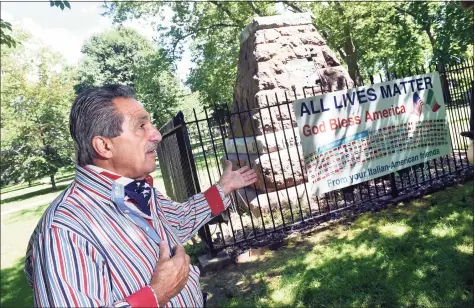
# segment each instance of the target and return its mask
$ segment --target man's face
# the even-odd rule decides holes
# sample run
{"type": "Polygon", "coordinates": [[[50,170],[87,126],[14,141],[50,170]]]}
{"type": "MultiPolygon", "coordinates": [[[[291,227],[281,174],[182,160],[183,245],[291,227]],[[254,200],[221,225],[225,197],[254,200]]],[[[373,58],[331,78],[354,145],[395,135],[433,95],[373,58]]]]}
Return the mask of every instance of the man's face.
{"type": "Polygon", "coordinates": [[[162,138],[160,133],[150,121],[150,117],[141,104],[134,99],[126,98],[119,98],[114,100],[115,108],[122,114],[124,118],[121,135],[111,139],[113,147],[112,152],[113,155],[110,161],[115,172],[123,176],[134,179],[142,179],[152,172],[156,169],[155,159],[156,155],[156,147],[162,138]]]}

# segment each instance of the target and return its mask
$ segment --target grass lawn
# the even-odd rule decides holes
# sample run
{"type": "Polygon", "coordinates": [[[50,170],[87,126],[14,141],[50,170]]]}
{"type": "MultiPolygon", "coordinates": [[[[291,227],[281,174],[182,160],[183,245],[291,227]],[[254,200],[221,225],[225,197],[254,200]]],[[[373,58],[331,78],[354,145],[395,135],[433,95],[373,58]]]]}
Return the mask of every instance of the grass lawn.
{"type": "Polygon", "coordinates": [[[38,221],[48,204],[30,209],[17,212],[11,214],[1,222],[1,307],[32,307],[32,292],[27,283],[26,277],[23,272],[24,257],[29,239],[38,221]]]}
{"type": "Polygon", "coordinates": [[[340,225],[328,230],[293,241],[276,251],[268,251],[255,262],[233,265],[217,273],[210,273],[202,278],[202,288],[211,294],[208,302],[209,306],[230,307],[399,307],[473,307],[473,235],[473,181],[461,186],[452,187],[406,204],[400,204],[382,212],[364,214],[349,226],[340,225]]]}

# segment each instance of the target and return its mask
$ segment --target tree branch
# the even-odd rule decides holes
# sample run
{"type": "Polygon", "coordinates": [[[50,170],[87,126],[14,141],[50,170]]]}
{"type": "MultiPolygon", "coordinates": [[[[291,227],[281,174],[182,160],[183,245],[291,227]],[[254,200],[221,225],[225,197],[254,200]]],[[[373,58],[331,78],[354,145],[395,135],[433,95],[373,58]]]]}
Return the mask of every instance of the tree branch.
{"type": "Polygon", "coordinates": [[[222,2],[214,1],[210,1],[210,3],[214,4],[219,9],[223,10],[230,19],[234,22],[240,24],[241,28],[242,27],[244,26],[244,22],[242,20],[236,19],[234,15],[230,12],[228,8],[224,6],[222,2]]]}
{"type": "Polygon", "coordinates": [[[253,12],[259,16],[262,16],[262,12],[257,8],[253,1],[248,1],[247,3],[249,4],[253,11],[253,12]]]}
{"type": "Polygon", "coordinates": [[[303,10],[294,3],[287,1],[281,1],[283,4],[293,9],[294,12],[302,13],[306,12],[303,10]]]}
{"type": "MultiPolygon", "coordinates": [[[[425,23],[419,24],[420,29],[424,31],[427,34],[433,50],[434,53],[435,49],[435,39],[430,29],[431,23],[429,22],[427,23],[425,23]]],[[[399,7],[394,6],[393,8],[402,13],[406,14],[410,16],[415,20],[417,20],[417,17],[411,12],[405,10],[399,7]]]]}
{"type": "Polygon", "coordinates": [[[179,37],[174,41],[172,51],[172,55],[174,58],[174,54],[177,46],[181,41],[194,34],[196,34],[202,31],[205,31],[217,28],[236,27],[241,27],[241,25],[235,24],[226,24],[220,23],[218,24],[210,25],[209,27],[205,27],[195,28],[190,32],[186,34],[179,37]]]}

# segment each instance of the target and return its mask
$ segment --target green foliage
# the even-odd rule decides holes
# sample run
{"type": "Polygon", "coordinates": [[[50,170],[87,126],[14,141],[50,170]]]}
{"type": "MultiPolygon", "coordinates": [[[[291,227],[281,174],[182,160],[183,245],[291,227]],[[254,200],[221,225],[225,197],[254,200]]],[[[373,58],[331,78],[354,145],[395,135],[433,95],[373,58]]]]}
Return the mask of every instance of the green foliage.
{"type": "Polygon", "coordinates": [[[12,30],[11,24],[8,22],[3,21],[5,20],[0,19],[0,45],[3,44],[7,45],[9,47],[16,47],[16,43],[17,43],[13,37],[9,34],[12,30]]]}
{"type": "Polygon", "coordinates": [[[78,76],[79,82],[75,87],[77,93],[88,87],[114,83],[128,85],[134,87],[137,93],[137,97],[151,114],[154,123],[159,126],[171,117],[184,94],[179,82],[172,72],[174,70],[172,62],[165,51],[160,49],[155,50],[151,43],[133,29],[120,28],[115,30],[108,31],[95,35],[86,41],[82,49],[85,58],[80,65],[78,76]]]}
{"type": "Polygon", "coordinates": [[[60,8],[62,11],[66,7],[70,9],[71,9],[71,7],[69,1],[56,1],[50,0],[50,5],[51,7],[55,6],[60,8]]]}
{"type": "Polygon", "coordinates": [[[109,2],[105,4],[106,14],[113,16],[116,22],[121,22],[129,18],[137,18],[154,16],[163,14],[166,7],[173,11],[172,25],[167,28],[160,28],[161,32],[160,41],[166,43],[165,49],[173,56],[173,60],[177,60],[181,54],[184,42],[190,42],[190,46],[196,67],[190,73],[187,83],[192,91],[199,91],[202,103],[209,107],[232,102],[232,94],[236,76],[236,71],[239,48],[239,35],[247,23],[254,17],[258,15],[263,16],[275,14],[274,4],[261,2],[225,2],[209,1],[207,2],[171,2],[167,3],[161,2],[148,3],[128,2],[109,2]]]}
{"type": "Polygon", "coordinates": [[[11,182],[30,181],[49,175],[54,189],[54,177],[60,168],[71,164],[72,144],[69,137],[68,124],[69,109],[73,98],[74,71],[70,68],[66,67],[60,56],[31,39],[26,39],[21,47],[2,49],[2,60],[1,109],[2,113],[1,124],[2,141],[1,148],[2,157],[0,178],[2,186],[11,182]]]}
{"type": "Polygon", "coordinates": [[[132,29],[122,28],[120,29],[107,31],[93,36],[85,42],[81,50],[85,57],[80,66],[78,72],[78,76],[79,84],[76,88],[77,93],[85,87],[98,86],[107,83],[116,83],[128,85],[133,85],[136,77],[135,73],[136,67],[143,63],[145,57],[153,53],[153,49],[148,41],[132,29]]]}
{"type": "MultiPolygon", "coordinates": [[[[417,66],[426,65],[430,59],[435,62],[442,60],[446,61],[467,57],[467,47],[473,46],[473,11],[462,9],[458,2],[364,2],[295,2],[281,1],[284,7],[294,12],[311,11],[315,17],[314,23],[319,31],[328,34],[327,41],[329,45],[347,65],[352,78],[378,72],[385,69],[407,72],[417,66]]],[[[160,39],[175,62],[180,57],[184,41],[190,44],[195,67],[190,73],[187,83],[192,91],[200,91],[203,105],[210,106],[231,102],[236,73],[239,45],[238,37],[243,28],[256,16],[276,15],[276,3],[247,1],[237,2],[223,2],[213,1],[186,3],[182,2],[123,2],[115,1],[104,4],[106,15],[112,16],[116,22],[120,23],[128,19],[163,16],[171,10],[173,14],[171,27],[159,27],[160,39]]]]}
{"type": "Polygon", "coordinates": [[[393,7],[394,3],[386,2],[331,2],[327,4],[320,2],[316,2],[308,5],[308,9],[315,15],[315,24],[317,29],[324,30],[328,33],[327,43],[334,50],[338,52],[340,57],[345,60],[349,68],[350,74],[354,79],[356,75],[372,75],[384,69],[406,70],[415,66],[421,66],[428,60],[428,56],[424,51],[430,46],[427,39],[419,36],[416,27],[408,21],[407,16],[400,16],[393,7]],[[352,54],[356,60],[357,66],[352,68],[350,62],[352,54]]]}
{"type": "Polygon", "coordinates": [[[441,61],[446,62],[458,61],[467,57],[465,53],[469,45],[473,45],[473,11],[463,9],[458,2],[409,2],[396,9],[400,13],[411,17],[413,22],[418,28],[421,34],[425,34],[430,41],[432,48],[432,62],[437,63],[441,61]]]}

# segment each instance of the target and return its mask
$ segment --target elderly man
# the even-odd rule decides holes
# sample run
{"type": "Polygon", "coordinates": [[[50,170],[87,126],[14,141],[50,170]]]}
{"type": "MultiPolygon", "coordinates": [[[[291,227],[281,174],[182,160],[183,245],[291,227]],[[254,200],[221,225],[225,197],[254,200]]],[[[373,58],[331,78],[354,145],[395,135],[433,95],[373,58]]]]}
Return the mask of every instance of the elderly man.
{"type": "Polygon", "coordinates": [[[256,172],[245,167],[232,172],[231,162],[227,161],[223,174],[218,182],[206,191],[190,198],[187,202],[180,204],[167,199],[153,187],[152,179],[149,174],[155,170],[156,147],[161,140],[161,134],[150,121],[149,115],[135,98],[134,90],[120,85],[111,85],[87,90],[79,95],[73,103],[70,115],[70,133],[75,143],[77,166],[75,180],[47,209],[31,237],[26,256],[25,271],[34,292],[34,301],[36,306],[61,307],[74,306],[79,307],[108,306],[155,307],[159,306],[188,307],[203,306],[203,297],[200,289],[198,268],[192,265],[182,246],[209,220],[226,209],[230,202],[227,196],[230,192],[256,182],[256,172]]]}

